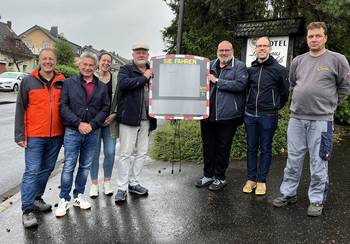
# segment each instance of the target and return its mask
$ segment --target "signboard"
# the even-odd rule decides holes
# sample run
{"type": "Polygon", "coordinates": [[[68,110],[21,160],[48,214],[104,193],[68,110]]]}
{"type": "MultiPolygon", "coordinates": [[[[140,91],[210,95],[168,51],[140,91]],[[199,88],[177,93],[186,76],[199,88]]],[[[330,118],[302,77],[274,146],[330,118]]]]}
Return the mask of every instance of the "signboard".
{"type": "Polygon", "coordinates": [[[154,76],[150,81],[149,98],[149,114],[151,117],[163,119],[173,119],[196,120],[208,118],[209,114],[209,82],[206,75],[209,73],[209,60],[206,58],[189,55],[166,55],[164,56],[152,57],[151,62],[151,66],[154,76]]]}
{"type": "MultiPolygon", "coordinates": [[[[287,36],[279,36],[277,37],[269,37],[272,50],[270,54],[282,65],[287,68],[287,58],[289,42],[289,37],[287,36]]],[[[248,38],[247,40],[246,67],[250,67],[252,62],[257,58],[255,51],[256,38],[248,38]]]]}

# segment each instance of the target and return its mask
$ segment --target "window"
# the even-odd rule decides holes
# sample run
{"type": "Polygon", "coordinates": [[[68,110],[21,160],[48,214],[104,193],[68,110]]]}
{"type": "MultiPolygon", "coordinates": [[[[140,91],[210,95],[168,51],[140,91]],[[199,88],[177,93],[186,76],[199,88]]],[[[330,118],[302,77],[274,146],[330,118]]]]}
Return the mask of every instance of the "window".
{"type": "Polygon", "coordinates": [[[43,48],[49,48],[49,44],[47,43],[43,43],[43,48]]]}

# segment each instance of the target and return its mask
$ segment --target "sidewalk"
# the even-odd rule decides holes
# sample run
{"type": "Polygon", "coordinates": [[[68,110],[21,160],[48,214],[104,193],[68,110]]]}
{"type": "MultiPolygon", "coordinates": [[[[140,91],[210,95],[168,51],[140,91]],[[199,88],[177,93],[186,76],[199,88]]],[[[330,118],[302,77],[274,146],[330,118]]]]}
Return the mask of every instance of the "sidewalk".
{"type": "MultiPolygon", "coordinates": [[[[275,209],[271,203],[274,197],[278,196],[279,183],[285,164],[285,160],[274,160],[271,169],[267,195],[262,197],[245,194],[241,192],[245,179],[245,162],[233,161],[227,173],[228,185],[220,192],[211,192],[206,189],[197,189],[193,184],[202,173],[202,164],[182,163],[182,172],[178,173],[178,164],[175,165],[174,175],[171,174],[171,163],[154,161],[145,167],[143,173],[143,182],[149,189],[149,197],[139,197],[129,194],[126,203],[120,206],[114,204],[114,197],[108,197],[100,194],[99,198],[92,200],[92,210],[85,211],[72,207],[64,218],[56,218],[53,213],[38,215],[40,225],[37,229],[27,230],[22,227],[19,194],[7,201],[8,207],[0,213],[0,243],[350,243],[350,184],[348,158],[350,150],[349,140],[336,148],[334,159],[329,163],[330,179],[330,192],[323,216],[316,218],[306,217],[306,211],[309,203],[307,199],[307,190],[309,170],[306,162],[298,193],[299,200],[296,204],[282,209],[275,209]]],[[[44,199],[48,202],[56,204],[58,200],[60,173],[50,179],[44,199]]],[[[86,193],[90,189],[88,183],[86,193]]]]}

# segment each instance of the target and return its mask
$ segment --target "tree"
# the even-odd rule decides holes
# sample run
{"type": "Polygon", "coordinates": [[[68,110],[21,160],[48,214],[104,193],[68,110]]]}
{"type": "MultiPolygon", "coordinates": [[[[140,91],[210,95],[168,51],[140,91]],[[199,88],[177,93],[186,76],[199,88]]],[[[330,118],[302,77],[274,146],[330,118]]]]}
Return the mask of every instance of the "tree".
{"type": "MultiPolygon", "coordinates": [[[[224,39],[232,41],[236,24],[237,21],[254,20],[268,18],[282,18],[305,17],[305,24],[314,21],[325,21],[329,29],[328,44],[329,49],[342,53],[350,59],[350,0],[258,0],[254,1],[244,0],[186,0],[185,7],[183,41],[183,49],[184,53],[195,54],[211,58],[215,57],[217,43],[224,39]]],[[[170,53],[175,53],[178,15],[178,4],[179,0],[164,0],[171,9],[175,13],[175,17],[169,27],[167,27],[162,31],[163,39],[166,44],[166,51],[170,53]]],[[[294,54],[297,55],[306,51],[307,48],[304,37],[300,37],[296,42],[294,54]]],[[[240,51],[240,43],[237,43],[235,49],[240,51]]]]}
{"type": "MultiPolygon", "coordinates": [[[[233,41],[235,25],[237,21],[252,19],[260,19],[264,18],[266,14],[267,2],[264,0],[258,0],[254,1],[244,0],[235,1],[229,0],[218,0],[214,1],[208,0],[186,0],[185,4],[184,25],[182,53],[190,54],[194,54],[211,58],[215,57],[217,44],[222,40],[226,40],[233,41]]],[[[176,15],[170,26],[165,28],[162,32],[164,40],[167,46],[165,51],[171,53],[175,53],[178,16],[178,4],[179,0],[164,0],[176,15]]],[[[236,45],[236,49],[240,48],[236,45]]]]}
{"type": "Polygon", "coordinates": [[[55,51],[57,58],[57,63],[60,65],[66,65],[70,66],[74,68],[75,66],[74,61],[75,55],[73,50],[69,43],[63,39],[61,39],[56,43],[55,47],[55,51]]]}

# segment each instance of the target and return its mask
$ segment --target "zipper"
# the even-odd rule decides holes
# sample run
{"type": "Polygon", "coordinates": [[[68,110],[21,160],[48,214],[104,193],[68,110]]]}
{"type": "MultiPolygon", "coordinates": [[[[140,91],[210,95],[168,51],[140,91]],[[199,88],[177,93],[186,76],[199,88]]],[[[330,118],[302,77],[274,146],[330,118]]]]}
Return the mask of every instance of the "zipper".
{"type": "Polygon", "coordinates": [[[237,112],[238,109],[237,104],[235,99],[234,97],[234,102],[236,110],[237,112]]]}
{"type": "MultiPolygon", "coordinates": [[[[52,100],[51,89],[54,85],[54,83],[53,81],[51,85],[50,83],[50,89],[48,86],[48,91],[50,99],[50,139],[52,136],[52,100]]],[[[54,91],[53,92],[54,94],[54,91]]]]}
{"type": "MultiPolygon", "coordinates": [[[[217,104],[218,100],[218,92],[217,81],[215,85],[216,85],[216,92],[215,90],[216,94],[216,102],[215,100],[216,112],[215,110],[216,114],[215,119],[217,122],[218,118],[217,120],[218,108],[217,104]]],[[[224,68],[220,73],[218,79],[220,78],[222,73],[224,70],[224,68]]]]}
{"type": "Polygon", "coordinates": [[[272,97],[274,108],[276,105],[275,104],[274,91],[272,88],[272,97]]]}
{"type": "Polygon", "coordinates": [[[256,99],[256,114],[255,114],[257,117],[258,113],[258,107],[257,109],[258,105],[258,98],[260,91],[260,85],[261,75],[263,67],[263,65],[261,65],[261,66],[258,79],[258,89],[256,99]]]}
{"type": "Polygon", "coordinates": [[[144,98],[143,98],[145,90],[144,92],[144,85],[143,87],[140,92],[141,92],[140,107],[139,120],[141,123],[142,117],[143,102],[144,98]]]}

